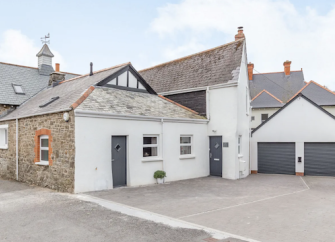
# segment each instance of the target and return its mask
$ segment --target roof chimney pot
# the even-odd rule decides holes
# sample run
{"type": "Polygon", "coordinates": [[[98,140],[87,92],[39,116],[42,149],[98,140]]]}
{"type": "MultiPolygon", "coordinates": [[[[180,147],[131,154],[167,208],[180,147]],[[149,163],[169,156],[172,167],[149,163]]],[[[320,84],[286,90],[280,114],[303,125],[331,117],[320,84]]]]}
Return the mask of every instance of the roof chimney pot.
{"type": "Polygon", "coordinates": [[[248,68],[248,76],[250,81],[253,80],[253,74],[254,64],[250,62],[249,63],[247,66],[248,68]]]}
{"type": "Polygon", "coordinates": [[[286,75],[290,75],[290,69],[291,61],[288,60],[283,63],[284,67],[285,76],[286,75]]]}
{"type": "Polygon", "coordinates": [[[60,65],[61,64],[57,63],[55,65],[55,70],[56,72],[60,72],[60,65]]]}
{"type": "Polygon", "coordinates": [[[239,27],[238,28],[238,32],[235,36],[235,41],[240,39],[245,38],[245,36],[243,32],[243,27],[241,26],[239,27]]]}

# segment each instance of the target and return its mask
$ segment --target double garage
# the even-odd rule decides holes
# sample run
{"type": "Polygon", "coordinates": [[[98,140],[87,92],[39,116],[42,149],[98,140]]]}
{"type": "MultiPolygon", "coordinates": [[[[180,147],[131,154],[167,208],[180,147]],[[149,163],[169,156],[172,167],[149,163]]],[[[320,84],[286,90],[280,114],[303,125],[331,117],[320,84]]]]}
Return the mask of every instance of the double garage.
{"type": "Polygon", "coordinates": [[[302,95],[299,95],[274,114],[266,121],[252,131],[251,144],[251,173],[283,174],[294,175],[327,176],[335,176],[335,117],[313,102],[302,95]]]}
{"type": "Polygon", "coordinates": [[[279,174],[283,174],[294,175],[300,172],[296,172],[296,162],[300,166],[303,162],[304,168],[304,175],[319,176],[335,176],[335,143],[307,142],[303,144],[304,148],[304,157],[300,156],[296,156],[296,142],[257,142],[258,156],[258,165],[257,169],[258,173],[279,174]]]}

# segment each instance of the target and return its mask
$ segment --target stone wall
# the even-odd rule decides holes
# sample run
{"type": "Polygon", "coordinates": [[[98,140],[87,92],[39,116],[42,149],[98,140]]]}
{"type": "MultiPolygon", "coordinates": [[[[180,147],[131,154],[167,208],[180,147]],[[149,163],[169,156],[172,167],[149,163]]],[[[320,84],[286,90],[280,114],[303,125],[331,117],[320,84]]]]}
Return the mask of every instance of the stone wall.
{"type": "Polygon", "coordinates": [[[202,116],[206,116],[206,91],[195,91],[197,92],[192,92],[177,94],[169,95],[164,96],[176,102],[193,110],[197,112],[202,116]]]}
{"type": "MultiPolygon", "coordinates": [[[[74,126],[74,114],[72,110],[70,113],[70,119],[67,123],[63,119],[63,113],[50,114],[19,119],[19,181],[49,188],[64,192],[74,192],[74,173],[75,151],[74,126]],[[41,129],[47,129],[51,131],[52,139],[51,147],[52,151],[51,155],[52,165],[48,166],[37,165],[34,163],[35,155],[34,149],[35,145],[34,139],[36,131],[41,129]]],[[[8,150],[0,150],[0,174],[2,177],[15,179],[15,120],[13,121],[2,121],[0,124],[9,124],[8,135],[8,150]]]]}

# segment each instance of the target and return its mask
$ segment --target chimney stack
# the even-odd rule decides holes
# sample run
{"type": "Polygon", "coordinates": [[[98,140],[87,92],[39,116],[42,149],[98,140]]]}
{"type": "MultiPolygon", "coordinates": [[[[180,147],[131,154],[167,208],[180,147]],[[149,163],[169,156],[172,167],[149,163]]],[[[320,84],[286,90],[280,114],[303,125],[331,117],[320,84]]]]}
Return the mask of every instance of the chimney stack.
{"type": "Polygon", "coordinates": [[[55,70],[56,72],[60,72],[60,65],[61,64],[57,63],[55,65],[55,70]]]}
{"type": "Polygon", "coordinates": [[[60,72],[56,70],[56,72],[51,73],[50,76],[48,86],[52,87],[56,86],[61,82],[65,80],[65,74],[61,73],[60,72]]]}
{"type": "Polygon", "coordinates": [[[250,81],[253,80],[253,74],[254,64],[250,62],[249,63],[247,66],[248,68],[248,76],[250,81]]]}
{"type": "Polygon", "coordinates": [[[238,27],[238,32],[235,36],[235,41],[240,39],[245,38],[245,36],[243,32],[243,27],[241,26],[242,27],[238,27]]]}
{"type": "Polygon", "coordinates": [[[284,64],[283,62],[284,68],[285,75],[290,75],[290,69],[291,61],[287,61],[289,60],[285,61],[284,64]]]}

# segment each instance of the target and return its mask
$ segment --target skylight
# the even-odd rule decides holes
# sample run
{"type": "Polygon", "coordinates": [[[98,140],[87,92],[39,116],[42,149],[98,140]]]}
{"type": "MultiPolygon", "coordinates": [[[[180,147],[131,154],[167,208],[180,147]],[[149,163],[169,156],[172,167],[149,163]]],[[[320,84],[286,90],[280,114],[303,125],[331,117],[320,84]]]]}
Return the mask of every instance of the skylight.
{"type": "Polygon", "coordinates": [[[14,90],[16,94],[25,94],[21,85],[13,84],[12,85],[14,90]]]}
{"type": "Polygon", "coordinates": [[[58,97],[60,96],[55,96],[57,97],[52,97],[50,100],[43,104],[38,107],[42,108],[48,106],[50,104],[60,98],[58,97]]]}

